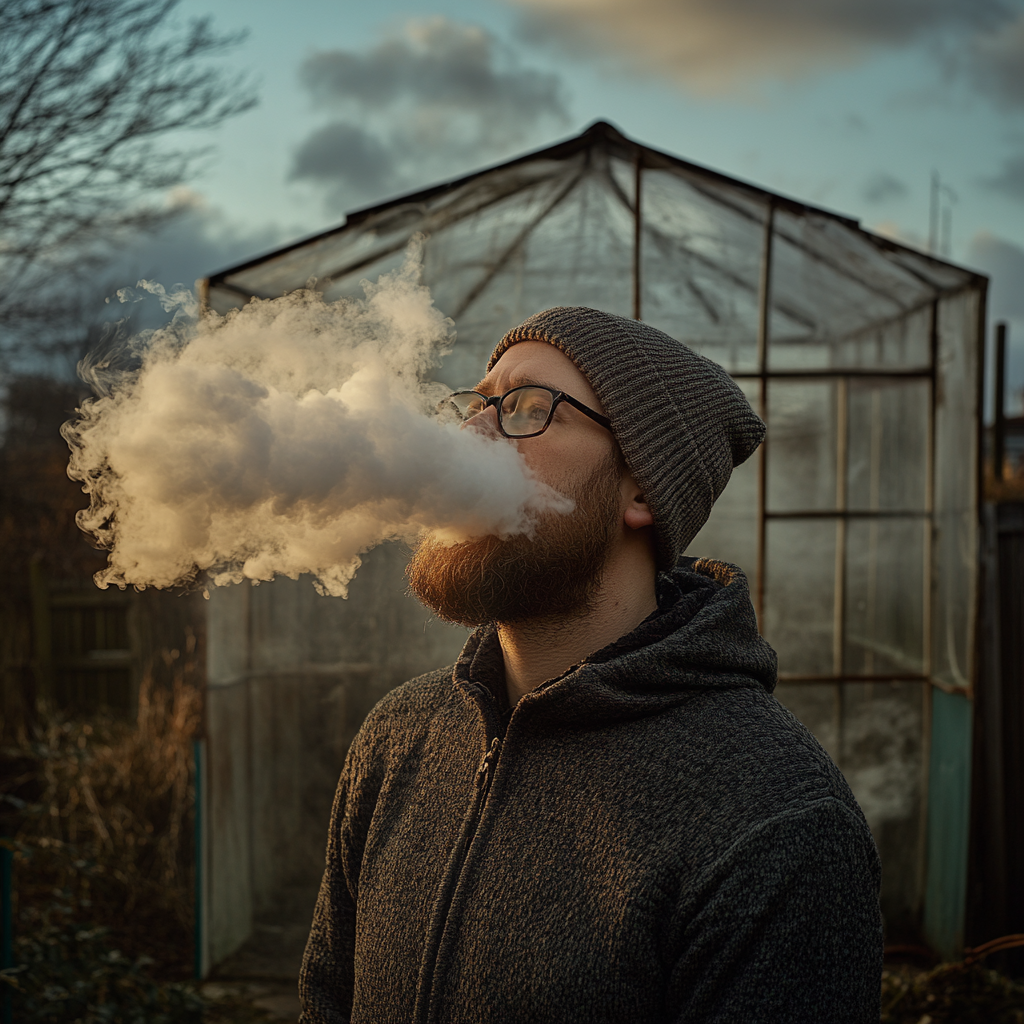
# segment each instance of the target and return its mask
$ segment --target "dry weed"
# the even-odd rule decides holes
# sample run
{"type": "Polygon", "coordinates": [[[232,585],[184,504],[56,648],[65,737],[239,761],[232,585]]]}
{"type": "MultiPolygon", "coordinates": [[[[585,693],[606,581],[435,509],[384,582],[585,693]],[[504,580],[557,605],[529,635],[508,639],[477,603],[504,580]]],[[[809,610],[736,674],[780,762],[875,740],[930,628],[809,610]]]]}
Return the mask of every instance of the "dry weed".
{"type": "Polygon", "coordinates": [[[882,979],[882,1024],[1024,1024],[1024,985],[977,964],[958,962],[942,964],[929,970],[903,965],[885,967],[882,979]]]}
{"type": "Polygon", "coordinates": [[[1012,467],[1008,464],[1004,469],[1003,479],[996,480],[991,463],[987,463],[984,470],[983,492],[985,501],[999,503],[1024,502],[1024,465],[1012,467]]]}
{"type": "Polygon", "coordinates": [[[17,864],[19,917],[24,921],[57,890],[63,890],[88,916],[90,924],[108,927],[121,948],[130,955],[147,955],[172,974],[187,975],[191,966],[193,916],[192,745],[201,721],[201,693],[183,671],[169,688],[155,687],[149,679],[142,682],[135,724],[100,716],[86,722],[43,713],[25,742],[3,751],[7,765],[5,789],[22,807],[16,840],[29,855],[17,864]]]}

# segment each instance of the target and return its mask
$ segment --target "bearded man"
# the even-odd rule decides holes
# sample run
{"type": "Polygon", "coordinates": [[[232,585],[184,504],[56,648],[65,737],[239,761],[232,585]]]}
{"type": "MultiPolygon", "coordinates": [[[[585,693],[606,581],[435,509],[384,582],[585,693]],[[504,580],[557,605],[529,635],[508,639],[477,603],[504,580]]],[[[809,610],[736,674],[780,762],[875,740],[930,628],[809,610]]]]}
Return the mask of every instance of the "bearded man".
{"type": "Polygon", "coordinates": [[[734,565],[682,556],[737,465],[757,449],[765,428],[733,381],[717,365],[647,325],[585,308],[554,308],[532,317],[501,339],[477,388],[451,397],[468,428],[496,432],[516,445],[536,477],[575,500],[573,513],[542,518],[532,536],[449,545],[424,540],[408,568],[411,590],[443,619],[476,627],[456,664],[399,686],[373,709],[351,747],[337,792],[328,839],[327,864],[300,978],[304,1024],[464,1022],[514,1024],[622,1022],[878,1022],[881,960],[878,859],[869,829],[841,774],[810,734],[771,695],[776,679],[776,655],[758,634],[744,574],[734,565]]]}

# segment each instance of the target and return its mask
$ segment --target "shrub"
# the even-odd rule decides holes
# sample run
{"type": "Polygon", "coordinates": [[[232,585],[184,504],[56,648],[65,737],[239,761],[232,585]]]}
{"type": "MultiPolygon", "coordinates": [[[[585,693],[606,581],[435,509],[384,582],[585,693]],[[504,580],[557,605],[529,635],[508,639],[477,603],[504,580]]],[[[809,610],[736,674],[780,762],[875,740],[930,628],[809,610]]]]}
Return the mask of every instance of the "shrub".
{"type": "Polygon", "coordinates": [[[152,961],[143,956],[128,958],[111,944],[107,927],[82,925],[81,921],[90,908],[78,904],[68,890],[55,890],[46,904],[34,906],[19,915],[21,927],[14,946],[16,968],[3,979],[14,989],[12,996],[14,1019],[26,1024],[201,1024],[205,1003],[191,987],[180,983],[158,983],[149,976],[148,969],[152,961]]]}
{"type": "Polygon", "coordinates": [[[32,858],[16,860],[19,915],[48,906],[53,891],[67,892],[75,908],[89,907],[90,923],[107,929],[113,941],[133,958],[149,956],[166,974],[188,977],[193,963],[193,823],[192,744],[200,723],[201,695],[182,671],[171,688],[154,687],[148,679],[141,685],[136,722],[130,723],[99,715],[86,722],[43,713],[23,744],[5,750],[7,799],[20,804],[16,838],[32,858]]]}
{"type": "Polygon", "coordinates": [[[148,678],[142,684],[135,723],[101,715],[84,722],[43,709],[25,738],[2,752],[3,801],[8,830],[14,822],[15,839],[4,841],[15,850],[15,970],[6,972],[19,1024],[50,1022],[93,1024],[190,1024],[201,1021],[204,1002],[188,983],[193,967],[193,815],[192,744],[200,724],[201,696],[183,669],[170,687],[155,687],[148,678]]]}

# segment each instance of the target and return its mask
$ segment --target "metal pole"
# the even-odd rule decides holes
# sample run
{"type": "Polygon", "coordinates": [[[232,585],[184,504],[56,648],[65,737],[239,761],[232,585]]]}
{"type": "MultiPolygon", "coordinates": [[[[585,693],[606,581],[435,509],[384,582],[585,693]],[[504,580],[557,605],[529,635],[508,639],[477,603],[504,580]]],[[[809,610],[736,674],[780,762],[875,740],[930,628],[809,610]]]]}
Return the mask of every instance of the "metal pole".
{"type": "Polygon", "coordinates": [[[996,326],[993,441],[993,464],[994,480],[1003,481],[1005,454],[1005,380],[1007,324],[1002,320],[996,326]]]}
{"type": "MultiPolygon", "coordinates": [[[[833,672],[838,677],[845,672],[845,603],[847,523],[844,514],[837,517],[834,573],[833,646],[833,672]]],[[[848,384],[844,377],[836,382],[836,509],[841,513],[846,512],[848,463],[848,384]]]]}
{"type": "Polygon", "coordinates": [[[633,317],[636,321],[641,319],[641,256],[642,234],[641,190],[642,170],[642,152],[638,146],[635,157],[634,196],[634,236],[633,259],[633,317]]]}
{"type": "Polygon", "coordinates": [[[195,859],[194,872],[194,971],[196,979],[203,979],[203,887],[204,883],[203,868],[203,851],[202,818],[203,811],[202,788],[204,782],[202,760],[202,740],[196,739],[193,743],[194,785],[194,855],[195,859]]]}
{"type": "MultiPolygon", "coordinates": [[[[836,524],[834,574],[833,639],[833,674],[840,678],[845,672],[845,634],[847,523],[845,515],[839,514],[836,524]]],[[[836,494],[835,499],[837,511],[845,514],[847,501],[848,449],[848,380],[841,377],[836,383],[836,494]]],[[[845,685],[837,681],[834,694],[837,760],[841,766],[844,760],[844,717],[845,685]]]]}
{"type": "MultiPolygon", "coordinates": [[[[774,203],[769,199],[765,219],[759,293],[758,342],[758,371],[760,378],[760,416],[768,423],[768,344],[770,327],[772,258],[774,221],[774,203]]],[[[759,451],[758,478],[758,541],[757,564],[756,613],[759,629],[764,627],[764,610],[767,528],[767,452],[769,439],[767,435],[759,451]]]]}
{"type": "Polygon", "coordinates": [[[206,315],[210,310],[209,302],[210,282],[210,278],[201,278],[196,280],[195,285],[199,306],[200,315],[206,315]]]}
{"type": "Polygon", "coordinates": [[[933,615],[938,578],[935,561],[936,543],[936,506],[937,414],[940,352],[939,347],[939,300],[934,300],[932,304],[929,331],[928,429],[927,436],[925,501],[927,517],[924,541],[923,590],[923,622],[922,653],[924,674],[931,678],[933,674],[933,639],[935,628],[933,615]]]}

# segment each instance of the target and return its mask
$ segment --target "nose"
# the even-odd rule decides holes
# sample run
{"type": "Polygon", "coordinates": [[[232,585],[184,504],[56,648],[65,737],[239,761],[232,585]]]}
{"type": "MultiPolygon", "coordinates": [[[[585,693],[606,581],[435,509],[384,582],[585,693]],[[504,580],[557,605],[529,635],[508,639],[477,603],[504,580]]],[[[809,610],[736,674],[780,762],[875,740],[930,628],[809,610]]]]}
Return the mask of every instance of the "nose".
{"type": "Polygon", "coordinates": [[[484,409],[462,422],[460,429],[470,429],[498,436],[502,436],[498,425],[497,408],[495,404],[488,404],[484,409]]]}

